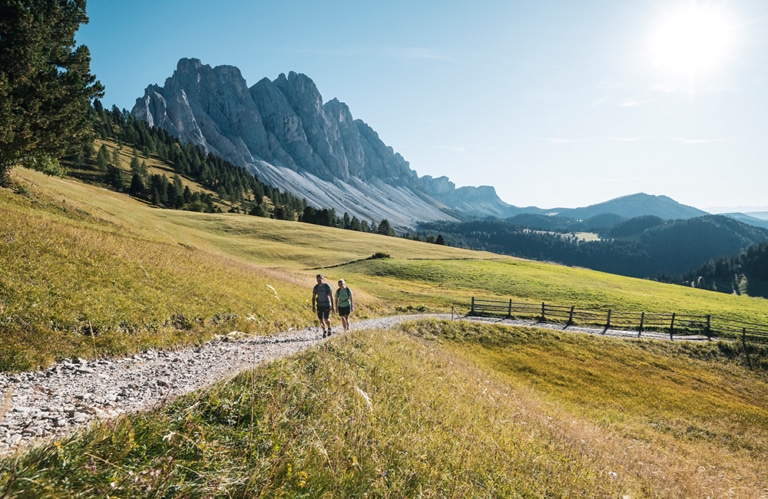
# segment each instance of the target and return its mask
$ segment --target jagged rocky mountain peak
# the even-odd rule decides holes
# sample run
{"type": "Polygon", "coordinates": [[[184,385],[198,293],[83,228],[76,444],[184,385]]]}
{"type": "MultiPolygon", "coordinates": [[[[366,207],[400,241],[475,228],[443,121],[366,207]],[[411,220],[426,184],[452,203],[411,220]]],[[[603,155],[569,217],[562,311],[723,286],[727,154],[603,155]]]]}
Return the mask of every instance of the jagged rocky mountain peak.
{"type": "MultiPolygon", "coordinates": [[[[318,207],[331,207],[366,220],[389,219],[394,226],[407,227],[424,220],[451,220],[450,210],[473,211],[474,207],[463,198],[474,188],[457,189],[447,178],[419,177],[403,157],[383,141],[372,127],[360,119],[355,119],[349,107],[336,97],[324,103],[321,93],[311,78],[295,71],[280,74],[274,81],[264,77],[249,88],[238,67],[230,66],[211,67],[194,58],[180,59],[172,76],[165,80],[164,86],[149,85],[132,110],[133,115],[148,122],[151,126],[163,128],[183,141],[195,144],[251,171],[270,184],[304,198],[318,207]]],[[[502,213],[506,206],[493,192],[492,198],[483,199],[483,206],[477,214],[484,215],[502,213]]]]}

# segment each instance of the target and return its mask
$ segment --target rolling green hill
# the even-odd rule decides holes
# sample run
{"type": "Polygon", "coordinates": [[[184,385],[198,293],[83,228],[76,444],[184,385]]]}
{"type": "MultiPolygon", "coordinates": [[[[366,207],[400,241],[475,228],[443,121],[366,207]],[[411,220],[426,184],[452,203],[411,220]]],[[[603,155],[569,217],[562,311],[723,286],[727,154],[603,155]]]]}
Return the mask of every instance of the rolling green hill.
{"type": "MultiPolygon", "coordinates": [[[[725,496],[758,497],[768,480],[763,457],[768,450],[768,402],[764,369],[749,370],[741,343],[713,342],[702,344],[613,339],[552,331],[427,320],[392,331],[356,332],[336,338],[299,355],[253,369],[234,380],[182,398],[165,408],[104,422],[83,433],[0,461],[0,489],[6,497],[147,496],[162,497],[285,496],[469,497],[503,496],[656,497],[725,496]]],[[[417,309],[439,312],[466,311],[471,296],[655,312],[711,313],[748,321],[764,321],[768,307],[766,300],[728,295],[574,268],[377,235],[232,213],[200,213],[162,209],[99,187],[18,168],[12,172],[13,187],[0,189],[0,332],[0,368],[5,371],[32,369],[62,357],[124,355],[154,346],[167,347],[195,344],[232,329],[263,334],[314,323],[309,302],[314,273],[321,271],[333,279],[344,277],[356,293],[357,319],[417,309]],[[391,258],[367,259],[378,252],[391,258]]],[[[758,346],[751,346],[752,367],[764,366],[758,346]]]]}
{"type": "Polygon", "coordinates": [[[213,214],[160,209],[124,195],[68,179],[60,179],[21,169],[15,171],[16,188],[0,190],[0,207],[3,211],[0,251],[4,269],[0,286],[0,316],[7,340],[0,348],[0,369],[11,370],[45,366],[57,357],[122,355],[152,346],[168,346],[176,342],[188,344],[204,340],[223,327],[263,333],[313,322],[309,305],[310,287],[317,269],[326,269],[332,279],[343,277],[359,292],[359,313],[368,316],[412,308],[447,311],[452,307],[467,307],[471,296],[573,305],[587,309],[612,309],[723,315],[753,322],[762,321],[766,307],[765,301],[728,296],[580,269],[511,258],[391,237],[238,214],[213,214]],[[374,253],[389,254],[391,259],[365,260],[374,253]],[[281,298],[279,311],[275,311],[273,287],[281,298]],[[250,314],[259,321],[245,321],[250,314]]]}

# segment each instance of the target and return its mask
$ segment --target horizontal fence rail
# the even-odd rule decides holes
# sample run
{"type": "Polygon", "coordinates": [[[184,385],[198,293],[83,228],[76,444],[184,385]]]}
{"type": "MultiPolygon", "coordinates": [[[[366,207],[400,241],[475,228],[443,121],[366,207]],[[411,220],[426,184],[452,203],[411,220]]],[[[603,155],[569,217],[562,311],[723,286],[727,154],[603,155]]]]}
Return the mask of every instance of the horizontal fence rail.
{"type": "Polygon", "coordinates": [[[768,324],[753,323],[736,321],[717,316],[668,313],[631,312],[608,310],[603,311],[578,309],[574,306],[564,306],[549,304],[543,302],[539,305],[530,303],[485,299],[472,297],[469,316],[488,316],[515,319],[527,319],[543,322],[562,323],[566,327],[574,325],[603,327],[603,333],[611,329],[637,332],[638,338],[645,331],[661,332],[668,333],[671,340],[676,336],[705,336],[710,340],[714,336],[734,339],[739,338],[743,341],[760,342],[768,343],[768,324]]]}

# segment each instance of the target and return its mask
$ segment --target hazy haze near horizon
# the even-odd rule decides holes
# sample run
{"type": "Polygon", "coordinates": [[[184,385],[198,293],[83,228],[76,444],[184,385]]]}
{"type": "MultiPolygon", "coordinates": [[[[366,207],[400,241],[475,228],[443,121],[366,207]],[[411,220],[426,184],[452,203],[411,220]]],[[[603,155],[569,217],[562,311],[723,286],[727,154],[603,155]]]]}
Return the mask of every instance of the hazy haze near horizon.
{"type": "Polygon", "coordinates": [[[568,2],[564,1],[408,2],[398,0],[376,4],[338,0],[328,2],[224,0],[215,4],[198,0],[175,2],[89,0],[87,7],[90,23],[82,27],[76,39],[91,49],[92,70],[106,87],[104,105],[130,109],[149,84],[163,84],[181,57],[199,58],[205,65],[237,65],[249,85],[293,70],[313,78],[325,101],[336,98],[348,104],[354,117],[365,121],[421,175],[447,176],[458,185],[493,185],[503,200],[517,206],[582,207],[636,192],[669,196],[679,202],[709,211],[768,211],[765,189],[768,143],[762,135],[768,127],[768,3],[757,0],[662,0],[568,2]]]}

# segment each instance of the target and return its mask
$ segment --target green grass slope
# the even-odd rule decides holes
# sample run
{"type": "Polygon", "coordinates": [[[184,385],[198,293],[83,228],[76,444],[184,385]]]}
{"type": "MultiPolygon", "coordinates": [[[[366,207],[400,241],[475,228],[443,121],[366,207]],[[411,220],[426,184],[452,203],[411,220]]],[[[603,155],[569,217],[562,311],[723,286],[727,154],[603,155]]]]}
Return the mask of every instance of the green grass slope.
{"type": "Polygon", "coordinates": [[[78,436],[38,448],[15,459],[0,460],[0,487],[7,497],[606,497],[761,497],[768,477],[763,458],[768,449],[768,385],[765,379],[733,362],[712,360],[708,346],[685,346],[681,343],[613,340],[600,337],[460,322],[424,321],[405,325],[401,331],[353,332],[286,359],[242,373],[233,381],[175,401],[169,408],[103,423],[78,436]]]}
{"type": "MultiPolygon", "coordinates": [[[[298,497],[518,497],[759,497],[768,482],[763,457],[768,451],[768,402],[764,370],[749,371],[739,343],[711,342],[702,345],[607,338],[541,330],[426,320],[395,331],[358,332],[338,337],[301,354],[244,372],[233,381],[179,399],[167,408],[99,423],[89,430],[0,461],[1,497],[251,497],[256,495],[298,497]]],[[[13,189],[0,189],[0,335],[0,370],[32,369],[62,357],[120,355],[155,346],[170,348],[197,343],[233,329],[262,334],[314,323],[308,299],[318,268],[332,281],[343,276],[356,293],[358,317],[382,315],[415,308],[432,311],[467,310],[470,296],[575,305],[590,308],[725,315],[739,320],[764,321],[768,302],[395,238],[234,214],[215,215],[161,210],[94,186],[15,169],[13,189]],[[367,260],[378,251],[392,258],[367,260]]]]}
{"type": "Polygon", "coordinates": [[[281,329],[314,323],[309,301],[314,274],[321,270],[331,282],[344,277],[356,293],[358,316],[372,316],[404,310],[467,311],[470,296],[571,305],[586,309],[713,314],[754,322],[763,322],[768,310],[767,300],[724,295],[613,275],[384,236],[237,214],[208,214],[158,209],[120,194],[72,180],[47,177],[31,170],[14,170],[15,189],[0,189],[0,262],[0,325],[4,339],[0,347],[0,370],[20,370],[44,366],[60,357],[121,355],[156,346],[166,347],[197,343],[223,331],[237,330],[267,334],[281,329]],[[388,253],[392,258],[368,260],[375,253],[388,253]]]}

